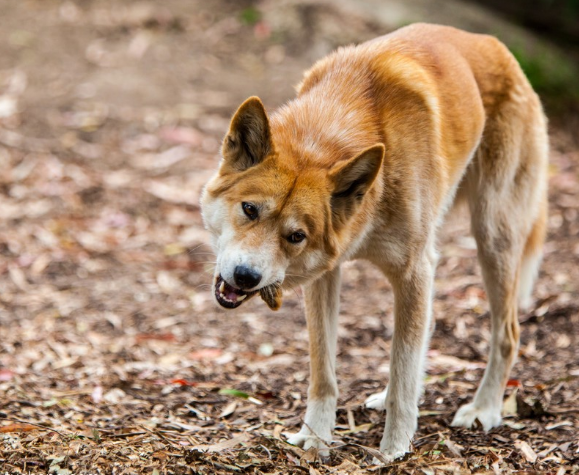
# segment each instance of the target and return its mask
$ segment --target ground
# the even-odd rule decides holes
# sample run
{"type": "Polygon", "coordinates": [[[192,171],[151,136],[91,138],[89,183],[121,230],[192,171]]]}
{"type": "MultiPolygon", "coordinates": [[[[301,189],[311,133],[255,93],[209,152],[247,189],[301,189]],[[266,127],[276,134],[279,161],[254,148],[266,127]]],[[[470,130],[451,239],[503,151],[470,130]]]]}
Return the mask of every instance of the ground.
{"type": "Polygon", "coordinates": [[[344,266],[338,366],[340,393],[336,442],[328,461],[285,443],[284,432],[298,431],[304,413],[308,374],[307,336],[300,290],[286,295],[281,311],[271,312],[256,298],[236,311],[223,311],[214,304],[211,290],[212,258],[198,203],[200,190],[218,163],[218,147],[231,113],[245,97],[258,93],[270,109],[288,99],[304,68],[334,47],[383,33],[376,24],[308,1],[296,9],[267,1],[254,8],[253,2],[176,0],[159,3],[41,0],[1,1],[0,25],[0,435],[0,473],[118,474],[141,473],[302,473],[306,474],[536,472],[579,473],[579,215],[579,147],[570,118],[551,121],[550,231],[533,307],[520,315],[522,338],[520,354],[507,390],[504,425],[487,433],[449,427],[457,407],[472,397],[486,362],[489,334],[487,305],[464,209],[450,217],[441,234],[434,310],[436,318],[418,430],[411,455],[384,468],[371,465],[381,437],[384,415],[364,408],[363,400],[386,385],[393,323],[391,287],[378,271],[361,262],[344,266]]]}

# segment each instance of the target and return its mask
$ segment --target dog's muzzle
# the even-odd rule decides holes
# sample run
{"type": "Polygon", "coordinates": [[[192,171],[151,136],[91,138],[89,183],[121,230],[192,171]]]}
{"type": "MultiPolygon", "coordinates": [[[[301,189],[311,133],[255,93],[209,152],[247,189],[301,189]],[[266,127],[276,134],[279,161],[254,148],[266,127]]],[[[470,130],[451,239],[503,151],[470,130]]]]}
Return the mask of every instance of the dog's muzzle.
{"type": "Polygon", "coordinates": [[[216,278],[214,291],[217,302],[223,307],[229,309],[233,309],[238,307],[245,301],[259,293],[261,297],[271,310],[277,310],[281,307],[282,301],[282,288],[280,282],[269,285],[253,291],[247,291],[234,287],[229,284],[220,275],[216,278]]]}
{"type": "Polygon", "coordinates": [[[216,279],[214,292],[217,301],[222,307],[230,309],[239,307],[246,299],[254,295],[259,291],[252,291],[248,292],[234,287],[230,285],[219,275],[216,279]]]}

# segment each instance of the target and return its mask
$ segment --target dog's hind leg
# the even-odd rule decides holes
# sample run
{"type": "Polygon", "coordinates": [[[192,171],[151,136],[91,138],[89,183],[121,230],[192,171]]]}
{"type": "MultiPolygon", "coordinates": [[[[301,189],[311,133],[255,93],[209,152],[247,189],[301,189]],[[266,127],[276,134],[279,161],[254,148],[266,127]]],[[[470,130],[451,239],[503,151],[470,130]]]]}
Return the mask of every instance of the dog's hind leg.
{"type": "Polygon", "coordinates": [[[515,108],[518,104],[514,101],[504,106],[505,111],[488,122],[484,134],[484,139],[466,178],[469,191],[469,201],[473,233],[477,242],[479,260],[489,303],[492,324],[489,360],[481,383],[472,403],[461,406],[451,425],[471,427],[478,420],[486,431],[500,424],[503,395],[510,371],[517,354],[519,343],[518,300],[522,291],[527,298],[540,260],[546,210],[547,140],[545,125],[539,104],[534,104],[538,109],[533,110],[532,101],[523,104],[532,109],[515,108]],[[525,286],[519,290],[519,282],[525,286]]]}
{"type": "Polygon", "coordinates": [[[315,447],[323,450],[319,453],[323,456],[328,455],[327,448],[331,442],[335,421],[338,390],[335,372],[335,365],[337,341],[337,325],[339,309],[340,269],[338,267],[326,273],[305,288],[306,317],[309,337],[310,357],[310,383],[304,424],[299,433],[288,436],[288,443],[301,446],[305,449],[315,447]]]}
{"type": "Polygon", "coordinates": [[[490,307],[492,323],[489,361],[481,383],[472,403],[462,406],[454,418],[452,426],[472,427],[477,419],[487,431],[501,423],[502,398],[509,373],[515,359],[519,343],[519,332],[517,300],[518,260],[519,245],[513,248],[512,240],[516,238],[508,231],[502,230],[502,243],[493,245],[491,241],[479,237],[479,257],[490,307]],[[495,246],[505,246],[501,251],[497,250],[495,246]]]}

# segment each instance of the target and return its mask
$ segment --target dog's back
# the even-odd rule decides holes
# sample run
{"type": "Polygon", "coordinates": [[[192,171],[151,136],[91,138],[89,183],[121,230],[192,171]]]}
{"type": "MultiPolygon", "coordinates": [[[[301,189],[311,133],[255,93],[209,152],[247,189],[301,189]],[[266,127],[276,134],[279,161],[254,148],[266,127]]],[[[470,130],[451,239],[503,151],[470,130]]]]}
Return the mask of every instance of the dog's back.
{"type": "Polygon", "coordinates": [[[386,144],[382,221],[406,227],[413,222],[417,226],[407,234],[419,235],[424,223],[440,219],[453,201],[457,190],[461,200],[469,197],[475,221],[481,215],[474,205],[486,196],[481,183],[498,193],[500,186],[511,184],[517,187],[519,205],[508,210],[512,217],[524,214],[529,221],[521,224],[521,232],[529,236],[525,252],[527,257],[521,289],[521,300],[527,301],[539,258],[546,212],[546,185],[526,187],[521,182],[544,181],[548,143],[544,116],[538,99],[511,53],[495,37],[469,33],[449,27],[425,24],[415,24],[358,46],[342,48],[320,61],[308,71],[298,89],[298,98],[272,116],[272,126],[279,137],[278,146],[293,148],[290,154],[315,166],[330,167],[337,161],[355,155],[378,141],[386,144]],[[522,213],[518,206],[528,207],[532,211],[522,213]],[[393,199],[400,203],[394,208],[389,204],[393,199]]]}

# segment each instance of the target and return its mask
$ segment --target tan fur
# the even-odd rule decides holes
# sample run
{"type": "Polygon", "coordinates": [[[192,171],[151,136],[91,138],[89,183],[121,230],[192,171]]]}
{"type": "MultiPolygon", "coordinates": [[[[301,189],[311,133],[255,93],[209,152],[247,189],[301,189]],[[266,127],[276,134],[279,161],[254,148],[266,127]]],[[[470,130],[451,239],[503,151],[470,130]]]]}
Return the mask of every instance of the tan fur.
{"type": "Polygon", "coordinates": [[[342,48],[315,64],[305,75],[296,98],[268,117],[258,98],[250,98],[238,109],[224,143],[222,167],[206,187],[202,200],[205,223],[213,235],[218,261],[217,275],[228,282],[235,266],[247,265],[263,273],[261,287],[306,285],[306,313],[310,335],[311,383],[304,428],[290,442],[325,448],[330,442],[336,402],[335,355],[340,263],[353,257],[372,260],[392,282],[396,303],[391,378],[384,406],[388,411],[381,451],[392,459],[407,451],[416,426],[418,397],[431,320],[432,281],[437,258],[435,247],[436,231],[457,193],[468,202],[491,311],[493,327],[489,366],[473,403],[461,408],[453,423],[470,427],[477,418],[487,430],[499,423],[502,394],[518,345],[517,298],[521,279],[528,294],[539,263],[545,231],[548,140],[544,115],[539,101],[511,53],[495,38],[434,25],[416,24],[359,46],[342,48]],[[259,218],[251,221],[241,210],[242,201],[257,205],[259,218]],[[296,231],[306,235],[304,242],[289,242],[296,231]]]}

